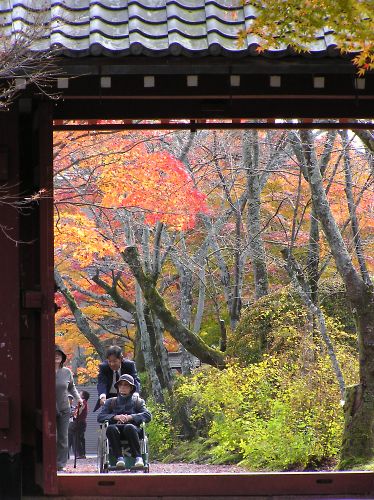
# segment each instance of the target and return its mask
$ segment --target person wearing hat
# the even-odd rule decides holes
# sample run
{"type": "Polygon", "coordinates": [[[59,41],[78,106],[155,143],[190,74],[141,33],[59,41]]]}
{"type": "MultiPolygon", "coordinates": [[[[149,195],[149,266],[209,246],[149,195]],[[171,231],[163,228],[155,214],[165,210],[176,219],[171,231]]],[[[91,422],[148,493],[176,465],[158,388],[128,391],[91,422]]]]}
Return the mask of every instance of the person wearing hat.
{"type": "Polygon", "coordinates": [[[55,346],[56,396],[56,447],[57,469],[59,471],[63,471],[66,465],[68,458],[68,433],[69,421],[71,413],[71,406],[69,400],[69,393],[73,396],[78,404],[84,404],[75,386],[72,373],[69,368],[63,366],[67,358],[65,353],[59,346],[55,346]]]}
{"type": "Polygon", "coordinates": [[[151,421],[152,415],[146,407],[144,400],[140,398],[136,390],[134,379],[131,375],[123,374],[115,384],[115,388],[118,389],[118,397],[107,399],[101,411],[98,415],[97,420],[100,424],[108,421],[108,427],[106,433],[113,455],[117,458],[116,465],[117,470],[126,468],[125,462],[122,453],[120,441],[125,438],[128,441],[131,453],[135,460],[134,467],[144,467],[144,463],[141,455],[139,435],[141,423],[145,423],[151,421]]]}
{"type": "Polygon", "coordinates": [[[135,363],[132,361],[124,358],[121,347],[115,345],[108,347],[106,354],[106,360],[99,365],[99,370],[97,382],[98,399],[94,408],[94,412],[104,405],[106,399],[108,398],[117,396],[117,392],[114,386],[119,377],[124,374],[128,374],[132,376],[134,380],[136,391],[140,393],[140,381],[138,377],[135,363]]]}

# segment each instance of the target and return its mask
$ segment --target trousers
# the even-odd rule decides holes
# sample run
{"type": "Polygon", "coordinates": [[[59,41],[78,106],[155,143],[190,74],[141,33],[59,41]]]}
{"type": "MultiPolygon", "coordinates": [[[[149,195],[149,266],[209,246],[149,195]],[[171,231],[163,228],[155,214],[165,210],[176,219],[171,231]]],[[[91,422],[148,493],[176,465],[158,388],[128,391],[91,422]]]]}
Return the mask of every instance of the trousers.
{"type": "Polygon", "coordinates": [[[122,456],[122,451],[120,442],[122,438],[128,441],[132,456],[137,457],[141,456],[139,433],[140,429],[136,426],[130,423],[125,424],[110,424],[107,429],[106,434],[111,448],[114,456],[117,458],[122,456]]]}
{"type": "Polygon", "coordinates": [[[74,420],[69,423],[68,435],[69,437],[69,454],[71,450],[72,453],[78,457],[82,457],[86,455],[85,442],[85,433],[87,425],[86,421],[80,421],[74,420]]]}
{"type": "Polygon", "coordinates": [[[56,453],[57,467],[65,467],[68,459],[68,430],[70,414],[70,408],[65,411],[60,412],[56,416],[56,453]]]}

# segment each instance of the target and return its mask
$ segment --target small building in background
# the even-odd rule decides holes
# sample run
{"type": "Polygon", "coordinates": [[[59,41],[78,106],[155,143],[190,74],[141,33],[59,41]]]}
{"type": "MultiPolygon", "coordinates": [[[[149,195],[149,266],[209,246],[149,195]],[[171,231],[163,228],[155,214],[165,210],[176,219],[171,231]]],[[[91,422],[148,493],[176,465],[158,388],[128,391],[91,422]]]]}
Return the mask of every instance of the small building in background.
{"type": "MultiPolygon", "coordinates": [[[[182,352],[178,351],[176,352],[168,352],[169,364],[173,372],[176,372],[181,373],[181,369],[182,363],[181,365],[182,358],[182,352]]],[[[191,356],[194,368],[201,366],[201,362],[197,357],[193,356],[191,356]]]]}

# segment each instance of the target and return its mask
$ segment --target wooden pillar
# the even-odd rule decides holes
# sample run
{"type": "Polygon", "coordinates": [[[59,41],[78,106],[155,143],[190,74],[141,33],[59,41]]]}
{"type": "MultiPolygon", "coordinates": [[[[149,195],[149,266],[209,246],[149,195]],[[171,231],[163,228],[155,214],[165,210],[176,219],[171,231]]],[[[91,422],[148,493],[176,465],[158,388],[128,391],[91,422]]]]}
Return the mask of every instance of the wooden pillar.
{"type": "Polygon", "coordinates": [[[0,114],[0,198],[1,202],[0,217],[0,296],[1,300],[0,319],[0,469],[0,498],[17,499],[21,497],[21,404],[20,381],[20,289],[19,284],[20,254],[20,213],[13,205],[19,198],[20,165],[19,160],[19,149],[17,129],[18,125],[18,115],[17,110],[6,112],[0,114]]]}
{"type": "Polygon", "coordinates": [[[40,202],[40,238],[39,242],[40,260],[40,287],[42,295],[40,326],[40,346],[41,362],[40,366],[41,386],[43,453],[43,490],[45,494],[52,494],[57,493],[55,413],[56,409],[55,380],[55,322],[54,291],[55,287],[54,278],[54,235],[53,230],[54,226],[53,217],[54,212],[53,195],[53,129],[52,102],[46,101],[39,106],[37,117],[38,162],[40,174],[40,188],[45,190],[40,202]]]}
{"type": "Polygon", "coordinates": [[[53,266],[53,152],[52,119],[51,102],[20,101],[21,114],[20,119],[21,182],[22,192],[27,197],[37,197],[21,218],[21,264],[21,296],[22,300],[21,345],[22,360],[21,369],[22,413],[22,432],[23,488],[26,493],[31,494],[41,493],[52,494],[57,493],[56,462],[54,346],[54,289],[53,266]]]}
{"type": "Polygon", "coordinates": [[[0,114],[0,200],[8,204],[2,203],[0,213],[0,266],[1,270],[0,291],[1,303],[0,320],[0,498],[17,499],[26,494],[53,494],[57,492],[55,446],[54,303],[53,252],[53,158],[52,118],[51,103],[21,99],[9,112],[0,114]],[[27,202],[17,207],[13,205],[17,201],[27,202]],[[31,199],[41,191],[39,199],[31,199]]]}

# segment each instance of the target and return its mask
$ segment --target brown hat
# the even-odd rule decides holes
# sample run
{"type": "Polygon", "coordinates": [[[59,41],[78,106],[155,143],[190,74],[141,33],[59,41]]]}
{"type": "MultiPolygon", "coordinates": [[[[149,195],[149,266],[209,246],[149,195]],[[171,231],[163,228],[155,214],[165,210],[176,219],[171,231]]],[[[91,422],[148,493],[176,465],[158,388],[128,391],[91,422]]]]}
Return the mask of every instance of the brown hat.
{"type": "Polygon", "coordinates": [[[118,389],[118,385],[121,381],[125,381],[127,382],[135,388],[134,379],[131,375],[127,374],[122,374],[119,379],[114,385],[115,388],[118,389]]]}
{"type": "Polygon", "coordinates": [[[65,362],[67,358],[67,357],[63,350],[57,345],[55,345],[55,352],[59,352],[62,356],[62,363],[66,363],[65,362]]]}

